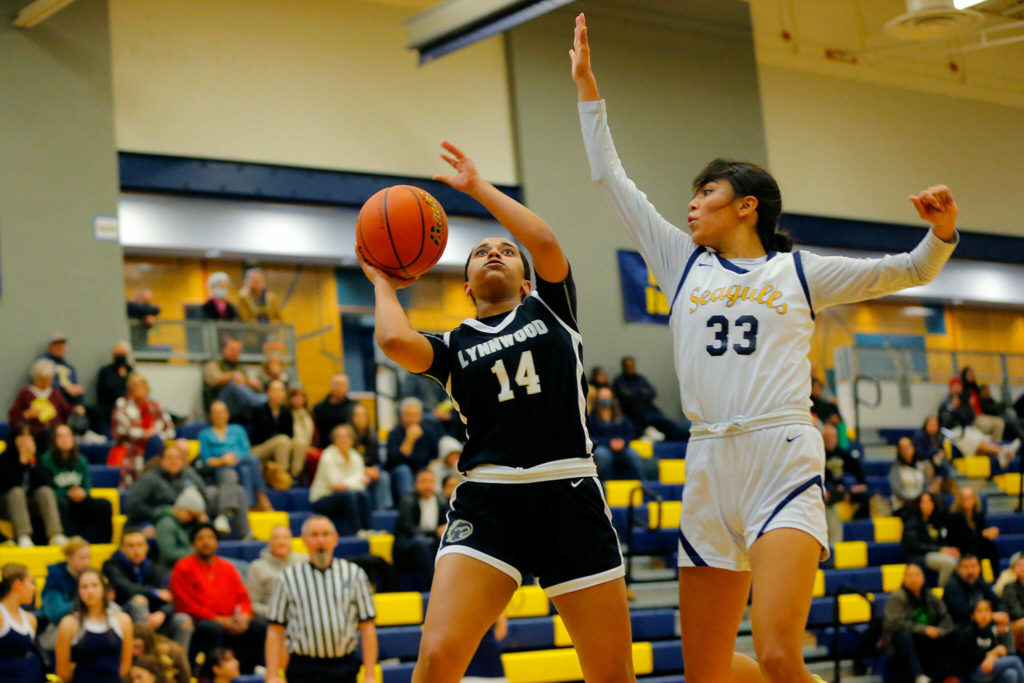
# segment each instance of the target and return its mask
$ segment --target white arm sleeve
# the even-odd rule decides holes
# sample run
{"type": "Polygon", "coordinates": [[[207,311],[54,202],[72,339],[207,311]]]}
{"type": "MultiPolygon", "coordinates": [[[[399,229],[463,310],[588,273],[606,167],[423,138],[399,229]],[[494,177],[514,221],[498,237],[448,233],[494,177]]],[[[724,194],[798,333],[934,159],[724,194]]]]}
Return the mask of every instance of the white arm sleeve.
{"type": "Polygon", "coordinates": [[[903,289],[924,284],[935,278],[951,255],[959,239],[958,233],[951,242],[942,241],[929,229],[925,237],[911,252],[870,259],[835,256],[822,256],[802,251],[801,256],[812,307],[816,311],[830,306],[854,302],[884,296],[903,289]]]}
{"type": "Polygon", "coordinates": [[[648,199],[627,176],[619,159],[608,127],[604,100],[578,103],[581,127],[591,170],[591,178],[625,228],[627,233],[648,265],[666,296],[671,298],[688,258],[696,247],[688,234],[665,220],[648,199]]]}

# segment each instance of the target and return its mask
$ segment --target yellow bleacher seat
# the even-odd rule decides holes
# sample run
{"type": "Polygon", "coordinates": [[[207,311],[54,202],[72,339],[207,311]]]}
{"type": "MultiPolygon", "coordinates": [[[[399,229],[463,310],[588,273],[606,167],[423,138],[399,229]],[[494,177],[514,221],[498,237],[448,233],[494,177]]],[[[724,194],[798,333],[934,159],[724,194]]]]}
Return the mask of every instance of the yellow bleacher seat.
{"type": "Polygon", "coordinates": [[[389,563],[393,563],[393,558],[392,553],[394,541],[394,536],[390,534],[371,535],[368,539],[370,548],[370,554],[383,558],[389,563]]]}
{"type": "Polygon", "coordinates": [[[936,586],[931,589],[932,592],[937,598],[942,599],[944,594],[944,588],[936,586]]]}
{"type": "Polygon", "coordinates": [[[396,593],[379,593],[374,596],[377,614],[376,621],[377,626],[407,625],[420,624],[423,620],[423,603],[421,594],[416,592],[400,592],[396,593]]]}
{"type": "Polygon", "coordinates": [[[836,502],[835,508],[840,520],[844,522],[852,520],[855,510],[854,505],[844,500],[836,502]]]}
{"type": "Polygon", "coordinates": [[[1019,495],[1021,487],[1021,477],[1019,473],[1006,473],[993,478],[999,488],[1005,493],[1012,496],[1019,495]]]}
{"type": "Polygon", "coordinates": [[[553,616],[554,636],[554,645],[557,647],[571,647],[572,643],[571,639],[565,626],[562,617],[558,615],[553,616]]]}
{"type": "Polygon", "coordinates": [[[851,542],[841,542],[836,544],[833,548],[834,566],[838,569],[860,568],[868,566],[867,557],[867,544],[863,541],[853,541],[851,542]]]}
{"type": "MultiPolygon", "coordinates": [[[[607,502],[610,507],[624,507],[629,505],[631,492],[641,486],[639,480],[611,480],[604,482],[607,502]]],[[[639,504],[641,496],[637,493],[635,502],[639,504]]]]}
{"type": "MultiPolygon", "coordinates": [[[[14,537],[13,527],[9,521],[4,519],[0,519],[0,532],[9,539],[13,539],[14,537]]],[[[0,553],[2,553],[1,549],[0,553]]]]}
{"type": "Polygon", "coordinates": [[[550,612],[550,605],[547,597],[539,586],[525,585],[516,590],[505,609],[505,615],[510,618],[547,616],[550,612]]]}
{"type": "Polygon", "coordinates": [[[126,515],[117,514],[113,516],[112,521],[113,536],[112,537],[112,543],[116,545],[120,544],[123,531],[127,519],[126,515]]]}
{"type": "MultiPolygon", "coordinates": [[[[548,683],[579,680],[583,678],[581,667],[575,650],[568,648],[524,652],[506,653],[501,655],[506,677],[509,683],[548,683]]],[[[653,651],[650,643],[643,642],[632,644],[632,653],[635,673],[640,676],[653,672],[653,651]]]]}
{"type": "MultiPolygon", "coordinates": [[[[200,448],[200,443],[198,440],[192,439],[190,440],[185,440],[187,446],[187,450],[186,454],[187,462],[191,463],[198,456],[200,448]]],[[[178,440],[176,439],[169,439],[164,442],[166,447],[176,445],[178,440]]]]}
{"type": "Polygon", "coordinates": [[[655,528],[668,529],[679,527],[681,515],[681,501],[665,501],[661,503],[652,502],[648,504],[649,527],[653,529],[655,528]],[[660,521],[660,525],[656,526],[660,521]]]}
{"type": "Polygon", "coordinates": [[[888,564],[881,567],[882,573],[882,584],[884,592],[891,592],[899,588],[902,584],[907,565],[905,564],[888,564]]]}
{"type": "Polygon", "coordinates": [[[870,621],[872,612],[871,602],[859,595],[853,594],[839,595],[839,610],[840,620],[841,624],[863,623],[870,621]]]}
{"type": "Polygon", "coordinates": [[[823,597],[825,594],[825,580],[824,571],[819,569],[816,574],[812,597],[823,597]]]}
{"type": "Polygon", "coordinates": [[[659,461],[659,482],[669,484],[685,484],[685,460],[681,459],[665,459],[659,461]]]}
{"type": "Polygon", "coordinates": [[[51,564],[63,561],[65,558],[60,548],[56,546],[37,546],[29,548],[9,547],[0,548],[0,565],[10,562],[20,563],[27,566],[37,581],[47,575],[47,567],[51,564]]]}
{"type": "Polygon", "coordinates": [[[886,517],[876,517],[873,519],[874,527],[874,540],[879,543],[898,542],[902,541],[903,527],[902,519],[894,516],[888,516],[886,517]]]}
{"type": "Polygon", "coordinates": [[[112,543],[108,544],[91,544],[91,566],[97,569],[101,569],[103,563],[111,557],[118,549],[117,545],[112,543]]]}
{"type": "Polygon", "coordinates": [[[0,454],[2,454],[6,451],[7,447],[6,441],[0,440],[0,454]]]}
{"type": "Polygon", "coordinates": [[[92,488],[90,492],[91,497],[95,498],[108,500],[111,504],[112,508],[112,514],[117,515],[121,514],[120,507],[120,491],[116,488],[92,488]]]}
{"type": "Polygon", "coordinates": [[[293,538],[292,543],[292,551],[296,553],[308,554],[308,549],[305,544],[301,537],[297,538],[293,538]]]}
{"type": "Polygon", "coordinates": [[[281,525],[286,527],[290,526],[289,516],[286,512],[278,511],[271,511],[267,512],[249,512],[248,517],[252,534],[258,539],[262,541],[268,541],[270,537],[272,529],[276,526],[281,525]]]}
{"type": "MultiPolygon", "coordinates": [[[[386,443],[390,430],[382,427],[378,429],[378,442],[382,444],[386,443]]],[[[373,413],[369,413],[372,415],[373,413]]]]}
{"type": "Polygon", "coordinates": [[[991,562],[988,558],[984,558],[981,562],[982,568],[982,576],[987,583],[991,584],[995,583],[995,579],[991,562]]]}
{"type": "Polygon", "coordinates": [[[629,442],[629,447],[633,449],[637,454],[644,458],[649,458],[653,457],[653,445],[651,442],[639,439],[629,442]]]}
{"type": "Polygon", "coordinates": [[[969,479],[988,479],[991,474],[991,459],[987,456],[972,456],[959,459],[956,461],[958,469],[969,479]]]}

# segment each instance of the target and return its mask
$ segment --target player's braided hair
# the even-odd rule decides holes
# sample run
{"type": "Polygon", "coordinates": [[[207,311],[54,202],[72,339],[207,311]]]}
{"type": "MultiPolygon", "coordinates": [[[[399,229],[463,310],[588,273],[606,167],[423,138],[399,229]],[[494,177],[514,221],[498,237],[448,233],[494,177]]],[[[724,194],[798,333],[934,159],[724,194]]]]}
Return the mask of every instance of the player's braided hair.
{"type": "Polygon", "coordinates": [[[792,251],[794,242],[791,236],[779,229],[779,220],[782,209],[781,193],[775,179],[764,169],[752,163],[719,158],[711,161],[694,179],[692,185],[694,193],[710,181],[727,180],[732,187],[736,197],[753,196],[758,200],[757,213],[758,217],[756,231],[765,251],[787,252],[792,251]]]}

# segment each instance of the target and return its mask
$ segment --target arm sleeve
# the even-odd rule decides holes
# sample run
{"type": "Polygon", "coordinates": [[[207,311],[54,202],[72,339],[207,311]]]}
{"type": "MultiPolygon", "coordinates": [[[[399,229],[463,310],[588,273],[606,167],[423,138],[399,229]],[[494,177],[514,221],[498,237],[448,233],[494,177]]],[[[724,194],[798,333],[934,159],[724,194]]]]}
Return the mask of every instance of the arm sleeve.
{"type": "Polygon", "coordinates": [[[696,247],[688,234],[673,225],[661,216],[646,196],[625,173],[614,145],[608,125],[604,100],[589,102],[579,102],[578,107],[582,131],[591,171],[591,178],[622,224],[666,295],[671,299],[687,260],[696,247]]]}
{"type": "Polygon", "coordinates": [[[374,620],[376,615],[375,604],[366,573],[362,568],[357,568],[355,580],[355,597],[358,613],[358,620],[361,622],[374,620]]]}
{"type": "Polygon", "coordinates": [[[213,619],[216,615],[214,611],[199,600],[195,598],[193,592],[188,584],[188,579],[183,571],[176,569],[171,574],[169,586],[174,598],[176,611],[187,614],[194,619],[213,619]]]}
{"type": "Polygon", "coordinates": [[[431,345],[433,352],[433,359],[430,367],[425,371],[422,374],[436,381],[443,387],[447,386],[451,368],[450,363],[449,351],[447,343],[447,334],[442,335],[434,334],[424,334],[424,336],[431,345]]]}
{"type": "Polygon", "coordinates": [[[924,238],[911,252],[869,259],[838,256],[822,256],[804,251],[800,253],[803,271],[807,282],[812,308],[817,311],[827,307],[884,296],[906,288],[922,285],[935,279],[959,242],[959,235],[955,236],[953,242],[943,242],[929,229],[924,238]]]}
{"type": "Polygon", "coordinates": [[[44,586],[41,603],[41,612],[50,622],[56,624],[65,616],[71,613],[74,606],[74,600],[55,588],[49,590],[44,586]]]}
{"type": "Polygon", "coordinates": [[[282,577],[276,583],[273,591],[269,600],[266,612],[266,620],[270,623],[285,625],[287,622],[288,615],[289,595],[286,581],[282,577]]]}
{"type": "Polygon", "coordinates": [[[217,450],[214,446],[215,442],[213,435],[212,429],[208,428],[201,431],[199,435],[199,441],[200,447],[198,457],[201,464],[205,464],[210,458],[219,457],[217,450]]]}
{"type": "Polygon", "coordinates": [[[541,300],[564,322],[574,330],[579,331],[577,320],[577,297],[571,267],[567,277],[561,283],[550,283],[536,275],[536,291],[541,300]]]}

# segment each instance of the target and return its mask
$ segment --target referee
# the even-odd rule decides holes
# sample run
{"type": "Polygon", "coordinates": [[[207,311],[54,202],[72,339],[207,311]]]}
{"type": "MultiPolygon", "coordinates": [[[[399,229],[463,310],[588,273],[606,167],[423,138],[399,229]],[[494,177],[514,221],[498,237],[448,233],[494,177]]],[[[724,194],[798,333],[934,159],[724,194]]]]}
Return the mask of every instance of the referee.
{"type": "Polygon", "coordinates": [[[302,528],[302,538],[309,552],[309,562],[293,565],[282,573],[271,597],[267,614],[268,627],[266,645],[267,683],[283,683],[280,666],[287,659],[286,679],[288,683],[356,683],[361,660],[354,653],[362,637],[362,663],[365,668],[365,682],[375,682],[378,646],[374,622],[375,607],[367,576],[361,568],[347,561],[332,557],[339,538],[334,525],[327,517],[316,515],[307,519],[302,528]]]}

